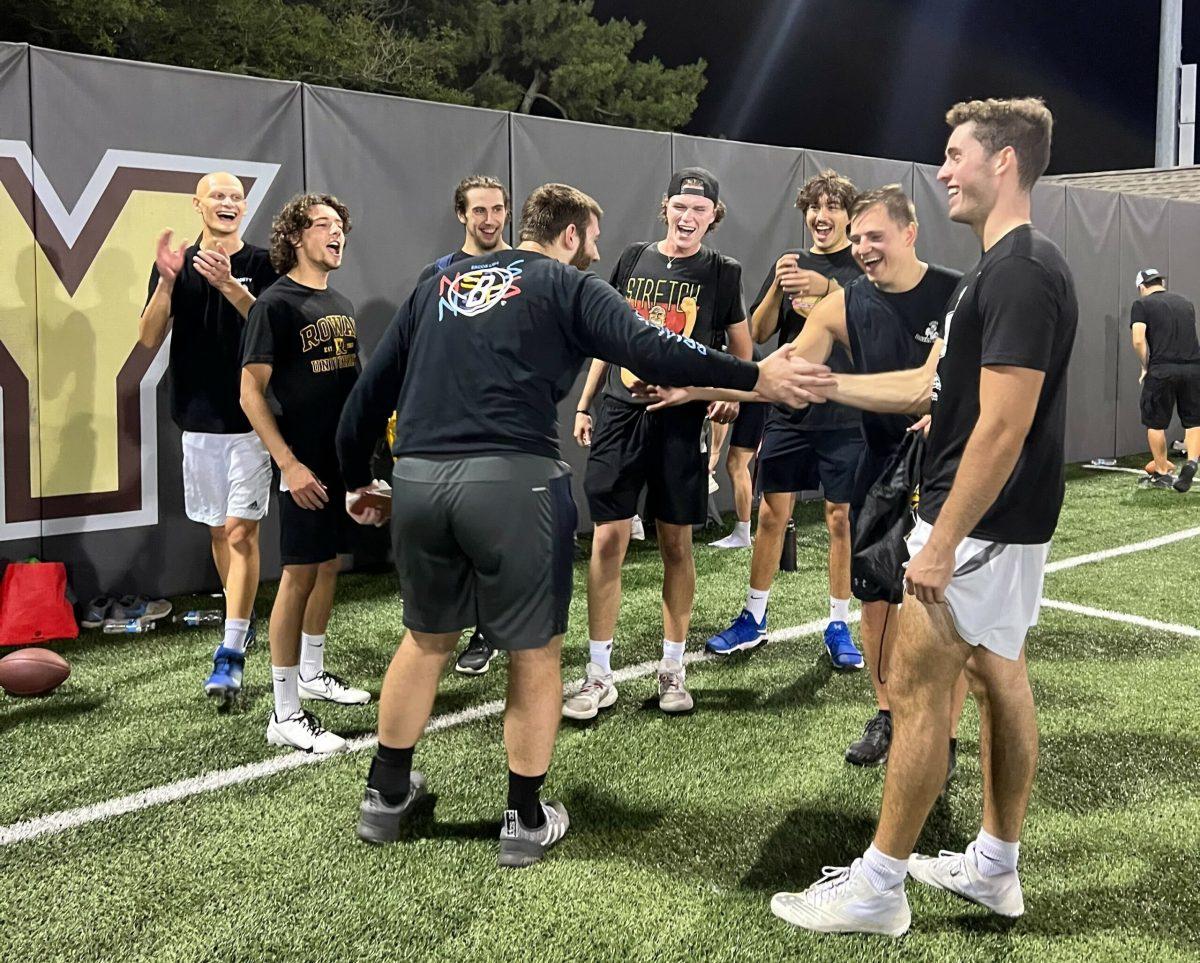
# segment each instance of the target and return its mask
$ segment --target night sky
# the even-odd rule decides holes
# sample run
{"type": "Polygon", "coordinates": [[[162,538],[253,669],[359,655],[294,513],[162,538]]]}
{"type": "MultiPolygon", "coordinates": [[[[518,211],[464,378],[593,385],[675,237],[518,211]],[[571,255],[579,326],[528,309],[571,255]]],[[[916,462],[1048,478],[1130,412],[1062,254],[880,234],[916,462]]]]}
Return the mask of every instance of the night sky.
{"type": "MultiPolygon", "coordinates": [[[[686,133],[740,140],[939,163],[945,140],[944,110],[956,100],[985,96],[1042,95],[1056,115],[1055,140],[1050,173],[1152,167],[1154,160],[1159,4],[1154,0],[794,0],[595,0],[594,15],[644,21],[648,29],[637,56],[655,55],[671,66],[704,57],[709,81],[686,133]]],[[[1200,0],[1184,0],[1184,63],[1200,60],[1200,0]]]]}

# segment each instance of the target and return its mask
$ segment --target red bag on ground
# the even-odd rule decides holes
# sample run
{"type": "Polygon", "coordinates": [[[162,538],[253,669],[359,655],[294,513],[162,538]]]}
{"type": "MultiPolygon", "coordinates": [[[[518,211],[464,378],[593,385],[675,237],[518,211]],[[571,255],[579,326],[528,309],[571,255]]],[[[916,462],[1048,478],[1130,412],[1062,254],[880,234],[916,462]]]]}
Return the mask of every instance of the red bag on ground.
{"type": "Polygon", "coordinates": [[[17,645],[78,638],[79,631],[71,605],[66,596],[67,580],[65,565],[60,562],[14,562],[7,565],[0,588],[0,645],[17,645]]]}

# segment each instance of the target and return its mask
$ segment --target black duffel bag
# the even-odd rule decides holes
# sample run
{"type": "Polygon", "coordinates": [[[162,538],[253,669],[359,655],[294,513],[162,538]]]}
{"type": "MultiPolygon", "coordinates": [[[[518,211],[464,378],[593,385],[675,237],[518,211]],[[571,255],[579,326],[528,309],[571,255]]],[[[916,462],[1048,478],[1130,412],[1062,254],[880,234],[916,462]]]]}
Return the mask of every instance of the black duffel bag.
{"type": "Polygon", "coordinates": [[[887,462],[878,480],[872,485],[862,505],[855,514],[853,537],[853,567],[857,576],[880,586],[892,586],[898,598],[902,591],[904,564],[909,560],[905,540],[915,525],[914,495],[918,488],[925,441],[923,431],[909,432],[901,445],[887,462]]]}

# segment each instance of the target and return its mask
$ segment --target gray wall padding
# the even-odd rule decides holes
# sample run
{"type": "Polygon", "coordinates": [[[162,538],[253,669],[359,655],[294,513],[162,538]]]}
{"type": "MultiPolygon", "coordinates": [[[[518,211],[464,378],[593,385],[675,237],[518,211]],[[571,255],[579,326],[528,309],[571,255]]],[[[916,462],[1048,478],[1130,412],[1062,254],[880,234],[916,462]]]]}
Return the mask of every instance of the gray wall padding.
{"type": "Polygon", "coordinates": [[[947,215],[947,196],[945,187],[936,180],[937,166],[914,164],[914,186],[911,197],[916,207],[920,226],[917,245],[918,253],[924,260],[960,271],[967,271],[979,261],[981,244],[969,227],[950,221],[947,215]]]}

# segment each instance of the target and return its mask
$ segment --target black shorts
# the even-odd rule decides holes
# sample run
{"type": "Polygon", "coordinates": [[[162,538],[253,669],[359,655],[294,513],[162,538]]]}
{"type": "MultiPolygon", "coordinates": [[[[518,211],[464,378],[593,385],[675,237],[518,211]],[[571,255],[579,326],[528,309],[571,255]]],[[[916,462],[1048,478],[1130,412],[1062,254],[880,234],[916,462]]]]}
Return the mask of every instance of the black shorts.
{"type": "Polygon", "coordinates": [[[281,565],[317,564],[335,559],[340,552],[348,551],[350,544],[350,525],[354,524],[347,514],[345,507],[345,492],[339,481],[330,483],[329,479],[339,479],[339,473],[335,468],[317,474],[325,484],[329,500],[320,509],[311,510],[300,507],[289,492],[280,492],[279,501],[281,565]]]}
{"type": "Polygon", "coordinates": [[[605,395],[592,436],[585,475],[584,488],[593,522],[608,522],[629,519],[638,513],[638,500],[643,487],[647,490],[646,515],[668,524],[686,525],[703,524],[707,516],[707,470],[700,444],[706,403],[693,403],[648,413],[643,405],[633,405],[605,395]]]}
{"type": "Polygon", "coordinates": [[[394,466],[392,524],[395,563],[400,577],[404,625],[415,631],[434,634],[457,632],[475,625],[492,646],[509,651],[542,647],[566,631],[573,584],[574,536],[577,518],[568,465],[537,455],[514,453],[437,459],[400,457],[394,466]]]}
{"type": "Polygon", "coordinates": [[[1169,427],[1173,413],[1177,409],[1184,429],[1200,427],[1200,364],[1162,364],[1150,368],[1143,382],[1140,405],[1142,424],[1149,429],[1164,430],[1169,427]]]}
{"type": "Polygon", "coordinates": [[[746,402],[740,405],[739,414],[732,426],[730,437],[730,446],[750,450],[757,450],[762,439],[766,422],[768,403],[746,402]]]}
{"type": "Polygon", "coordinates": [[[799,429],[773,407],[768,414],[761,448],[758,455],[757,484],[761,493],[793,492],[823,490],[826,501],[841,504],[850,502],[854,487],[855,474],[864,445],[861,429],[857,428],[808,431],[799,429]]]}
{"type": "MultiPolygon", "coordinates": [[[[850,505],[850,524],[852,537],[851,573],[852,595],[861,602],[885,601],[897,605],[903,600],[903,570],[895,572],[895,578],[885,582],[873,573],[870,566],[864,564],[859,550],[866,547],[854,540],[854,534],[858,527],[858,514],[863,505],[872,486],[881,478],[888,463],[900,446],[884,451],[864,445],[855,475],[850,505]]],[[[903,550],[902,544],[896,547],[903,550]]]]}

